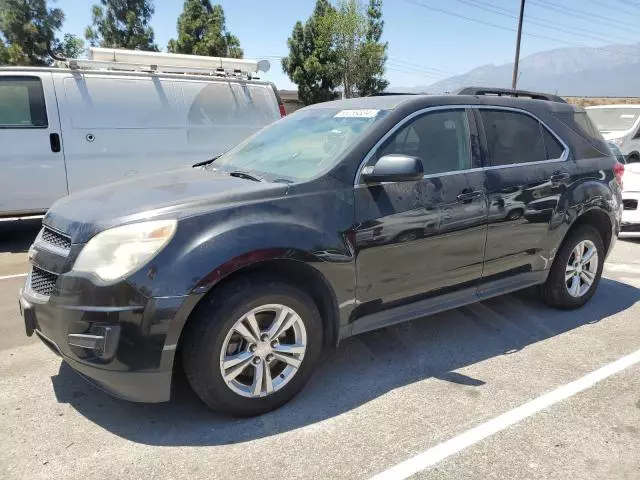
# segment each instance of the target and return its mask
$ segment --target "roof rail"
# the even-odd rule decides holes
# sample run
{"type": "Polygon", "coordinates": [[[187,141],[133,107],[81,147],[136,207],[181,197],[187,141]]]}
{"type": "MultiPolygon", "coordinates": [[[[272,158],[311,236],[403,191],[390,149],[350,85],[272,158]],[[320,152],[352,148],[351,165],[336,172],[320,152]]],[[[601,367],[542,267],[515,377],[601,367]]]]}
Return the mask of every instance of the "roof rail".
{"type": "Polygon", "coordinates": [[[463,87],[454,94],[461,95],[488,95],[530,98],[532,99],[543,100],[561,103],[568,103],[563,99],[556,95],[523,90],[499,88],[477,87],[463,87]]]}
{"type": "Polygon", "coordinates": [[[411,92],[397,92],[387,91],[383,91],[381,92],[375,93],[367,95],[368,96],[386,96],[405,95],[421,95],[421,93],[411,92]]]}
{"type": "Polygon", "coordinates": [[[96,69],[147,71],[173,73],[205,73],[211,75],[234,76],[243,76],[250,77],[252,73],[266,72],[271,68],[268,60],[253,60],[166,53],[108,48],[89,47],[88,59],[68,59],[66,63],[73,69],[83,68],[96,69]]]}

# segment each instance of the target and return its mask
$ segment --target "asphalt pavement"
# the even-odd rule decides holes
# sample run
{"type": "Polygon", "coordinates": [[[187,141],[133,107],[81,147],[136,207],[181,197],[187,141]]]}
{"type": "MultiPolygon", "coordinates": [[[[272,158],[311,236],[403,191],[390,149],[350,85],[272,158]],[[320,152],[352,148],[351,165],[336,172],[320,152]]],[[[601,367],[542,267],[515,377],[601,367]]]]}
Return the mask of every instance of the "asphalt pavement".
{"type": "Polygon", "coordinates": [[[463,444],[462,440],[542,397],[640,351],[640,242],[619,240],[605,267],[605,277],[592,301],[581,310],[566,312],[543,307],[532,289],[352,338],[325,354],[321,365],[303,392],[281,409],[254,419],[233,419],[210,412],[179,378],[170,403],[153,405],[135,404],[115,399],[86,383],[34,337],[26,338],[16,296],[26,273],[26,251],[38,228],[37,222],[16,225],[0,225],[0,477],[37,479],[136,478],[208,478],[367,479],[434,452],[434,463],[416,473],[416,478],[541,479],[640,479],[640,363],[636,362],[594,384],[481,438],[463,444]]]}

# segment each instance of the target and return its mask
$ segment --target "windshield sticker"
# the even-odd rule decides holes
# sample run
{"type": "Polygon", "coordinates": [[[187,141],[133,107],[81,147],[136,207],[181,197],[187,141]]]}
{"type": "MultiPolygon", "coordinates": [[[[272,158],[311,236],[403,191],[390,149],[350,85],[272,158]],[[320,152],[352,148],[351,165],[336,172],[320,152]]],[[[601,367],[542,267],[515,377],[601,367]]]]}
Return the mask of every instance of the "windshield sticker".
{"type": "Polygon", "coordinates": [[[379,113],[379,109],[353,109],[351,110],[342,110],[333,116],[335,118],[373,118],[379,113]]]}
{"type": "Polygon", "coordinates": [[[624,114],[620,115],[620,118],[635,118],[635,115],[631,114],[624,114]]]}

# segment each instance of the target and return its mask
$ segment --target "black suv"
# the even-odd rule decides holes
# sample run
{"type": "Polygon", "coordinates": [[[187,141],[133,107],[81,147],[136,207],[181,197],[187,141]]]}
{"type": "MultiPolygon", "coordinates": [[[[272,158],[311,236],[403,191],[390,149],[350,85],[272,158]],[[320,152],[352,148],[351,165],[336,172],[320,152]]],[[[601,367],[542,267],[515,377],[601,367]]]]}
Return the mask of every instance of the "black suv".
{"type": "Polygon", "coordinates": [[[210,407],[237,415],[254,415],[274,409],[289,400],[308,380],[324,346],[334,345],[346,337],[539,284],[543,301],[558,308],[577,308],[589,301],[598,286],[604,262],[619,231],[621,208],[620,178],[623,170],[583,110],[554,97],[526,92],[470,89],[454,96],[392,95],[335,101],[307,107],[271,125],[218,158],[199,166],[122,182],[76,194],[57,202],[48,212],[30,253],[31,270],[19,300],[29,336],[34,332],[78,372],[114,395],[139,402],[168,401],[177,356],[194,390],[210,407]]]}

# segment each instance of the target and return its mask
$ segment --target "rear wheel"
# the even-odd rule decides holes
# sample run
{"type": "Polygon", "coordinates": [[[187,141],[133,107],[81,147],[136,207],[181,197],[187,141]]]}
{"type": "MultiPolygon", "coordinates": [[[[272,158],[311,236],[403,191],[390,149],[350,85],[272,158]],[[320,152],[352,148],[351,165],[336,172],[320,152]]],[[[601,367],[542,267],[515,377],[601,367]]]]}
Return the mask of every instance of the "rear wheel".
{"type": "Polygon", "coordinates": [[[207,405],[214,409],[237,416],[253,416],[275,409],[288,401],[302,388],[310,376],[320,354],[322,345],[322,323],[315,304],[305,292],[285,283],[269,280],[256,280],[250,279],[225,286],[199,308],[187,332],[183,346],[184,364],[186,375],[193,389],[207,405]]]}
{"type": "Polygon", "coordinates": [[[593,226],[585,225],[572,232],[557,253],[547,280],[541,289],[543,300],[552,307],[567,309],[577,308],[588,302],[595,293],[601,277],[605,255],[603,241],[598,231],[593,226]]]}

